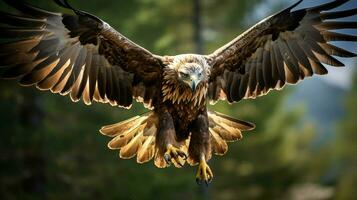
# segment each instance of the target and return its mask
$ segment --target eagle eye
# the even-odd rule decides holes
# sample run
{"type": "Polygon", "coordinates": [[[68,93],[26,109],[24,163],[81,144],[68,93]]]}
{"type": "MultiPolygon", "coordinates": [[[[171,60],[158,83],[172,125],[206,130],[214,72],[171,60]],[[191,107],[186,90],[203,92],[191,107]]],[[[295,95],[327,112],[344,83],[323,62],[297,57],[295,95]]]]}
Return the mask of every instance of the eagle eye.
{"type": "Polygon", "coordinates": [[[180,72],[180,77],[184,78],[188,78],[189,76],[189,75],[183,72],[180,72]]]}

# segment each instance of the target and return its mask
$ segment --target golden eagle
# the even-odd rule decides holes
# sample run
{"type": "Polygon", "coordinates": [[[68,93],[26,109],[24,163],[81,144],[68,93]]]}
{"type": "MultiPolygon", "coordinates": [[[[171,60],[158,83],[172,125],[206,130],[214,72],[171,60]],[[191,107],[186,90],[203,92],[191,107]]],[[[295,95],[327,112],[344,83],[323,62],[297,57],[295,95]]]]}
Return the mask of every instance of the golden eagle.
{"type": "Polygon", "coordinates": [[[213,174],[207,162],[213,154],[224,155],[227,151],[227,143],[242,139],[242,132],[255,128],[253,124],[232,118],[219,113],[207,110],[207,102],[214,103],[220,100],[226,100],[231,103],[246,99],[252,99],[266,94],[273,89],[281,89],[287,84],[294,84],[314,74],[327,74],[327,70],[321,63],[339,67],[344,65],[332,56],[345,57],[353,57],[357,55],[328,42],[337,41],[357,41],[357,36],[344,34],[331,31],[341,29],[357,29],[357,22],[342,21],[341,18],[357,14],[356,8],[342,11],[331,11],[350,0],[337,0],[314,7],[294,10],[301,0],[292,6],[263,20],[221,48],[209,55],[186,54],[174,56],[163,56],[155,55],[131,41],[115,30],[108,24],[92,14],[74,8],[65,0],[53,0],[60,6],[72,10],[73,14],[65,14],[47,11],[27,4],[19,0],[2,0],[18,11],[16,15],[0,11],[0,54],[1,78],[9,79],[18,78],[21,85],[28,86],[35,85],[38,89],[69,96],[75,103],[81,99],[88,105],[94,102],[108,103],[113,106],[128,108],[132,105],[133,99],[143,104],[152,111],[113,125],[103,127],[100,133],[114,138],[108,144],[110,149],[119,150],[121,158],[127,159],[136,156],[138,163],[144,163],[153,159],[157,167],[163,168],[172,164],[177,167],[183,166],[186,162],[191,165],[199,165],[196,177],[199,183],[212,181],[213,174]]]}

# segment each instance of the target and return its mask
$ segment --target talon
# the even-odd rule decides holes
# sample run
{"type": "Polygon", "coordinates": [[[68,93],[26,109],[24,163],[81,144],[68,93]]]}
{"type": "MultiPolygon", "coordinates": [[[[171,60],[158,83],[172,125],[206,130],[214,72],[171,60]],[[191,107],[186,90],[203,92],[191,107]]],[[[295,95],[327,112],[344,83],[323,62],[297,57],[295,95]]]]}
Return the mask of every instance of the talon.
{"type": "Polygon", "coordinates": [[[185,166],[183,165],[185,164],[180,163],[182,162],[177,161],[177,164],[181,167],[185,166]]]}
{"type": "Polygon", "coordinates": [[[196,176],[196,181],[198,185],[200,185],[204,182],[206,185],[207,186],[212,182],[213,176],[212,170],[210,168],[206,162],[205,159],[201,159],[196,176]]]}
{"type": "Polygon", "coordinates": [[[167,164],[170,165],[172,164],[171,160],[171,156],[169,154],[165,153],[164,156],[164,158],[167,164]]]}
{"type": "Polygon", "coordinates": [[[178,152],[179,156],[183,158],[183,160],[187,160],[188,158],[188,157],[184,152],[180,151],[178,152]]]}
{"type": "Polygon", "coordinates": [[[198,178],[196,178],[196,182],[198,185],[202,185],[202,183],[200,179],[198,178]]]}
{"type": "Polygon", "coordinates": [[[180,155],[176,152],[178,151],[173,150],[172,152],[171,150],[171,157],[175,158],[179,156],[180,155]]]}
{"type": "Polygon", "coordinates": [[[183,167],[186,159],[187,159],[187,155],[181,150],[177,148],[172,145],[168,145],[167,150],[164,155],[164,158],[168,165],[172,165],[170,164],[174,163],[176,167],[183,167]],[[184,159],[183,160],[183,163],[180,162],[180,158],[184,159]]]}

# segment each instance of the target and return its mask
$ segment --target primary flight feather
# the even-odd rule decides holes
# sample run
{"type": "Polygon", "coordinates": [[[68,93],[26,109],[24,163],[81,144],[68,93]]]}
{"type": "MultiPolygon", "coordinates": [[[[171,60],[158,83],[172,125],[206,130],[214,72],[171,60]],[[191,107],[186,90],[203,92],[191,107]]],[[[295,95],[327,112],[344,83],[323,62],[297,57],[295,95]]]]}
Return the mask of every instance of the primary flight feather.
{"type": "Polygon", "coordinates": [[[237,102],[243,99],[252,99],[266,94],[273,89],[280,89],[286,84],[294,84],[314,74],[326,74],[327,70],[322,63],[338,67],[344,64],[332,56],[345,57],[353,57],[357,55],[328,42],[337,41],[357,41],[357,36],[344,34],[332,31],[342,29],[357,29],[357,22],[340,20],[357,14],[357,8],[339,11],[331,11],[350,0],[334,0],[328,3],[310,8],[294,10],[302,1],[272,16],[265,19],[210,55],[185,54],[174,56],[161,56],[155,55],[126,38],[96,16],[74,8],[65,0],[54,0],[58,5],[72,10],[74,14],[66,14],[50,12],[27,4],[19,0],[2,0],[19,12],[17,13],[0,12],[0,37],[3,42],[0,45],[0,77],[6,79],[18,78],[21,85],[28,86],[34,85],[39,89],[70,96],[75,103],[81,99],[88,105],[94,102],[108,103],[113,106],[130,108],[134,99],[142,103],[152,111],[113,125],[103,127],[100,133],[114,138],[108,144],[109,148],[119,150],[121,159],[136,157],[138,163],[144,163],[153,159],[157,167],[163,168],[172,164],[177,167],[181,167],[187,162],[191,165],[199,164],[196,179],[199,183],[212,181],[213,174],[207,163],[213,154],[224,155],[228,149],[227,143],[242,139],[242,131],[253,130],[253,124],[231,118],[222,114],[207,110],[207,102],[215,103],[219,100],[226,100],[230,102],[237,102]]]}

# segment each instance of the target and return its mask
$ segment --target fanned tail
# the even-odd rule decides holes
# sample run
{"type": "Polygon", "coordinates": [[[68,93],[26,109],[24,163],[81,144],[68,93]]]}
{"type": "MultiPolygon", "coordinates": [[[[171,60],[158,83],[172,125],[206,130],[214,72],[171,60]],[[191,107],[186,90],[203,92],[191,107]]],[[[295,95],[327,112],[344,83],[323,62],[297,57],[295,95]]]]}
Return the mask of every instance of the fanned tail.
{"type": "Polygon", "coordinates": [[[236,119],[230,117],[223,114],[216,112],[210,111],[208,112],[209,124],[209,131],[211,135],[211,145],[212,153],[219,155],[224,155],[228,152],[228,147],[227,142],[232,142],[243,139],[242,131],[249,131],[254,129],[255,125],[251,123],[236,119]]]}
{"type": "Polygon", "coordinates": [[[134,117],[125,121],[116,124],[105,126],[100,130],[102,134],[114,138],[108,143],[108,147],[113,150],[120,150],[119,152],[120,158],[126,159],[130,159],[137,156],[137,163],[145,163],[149,161],[154,157],[156,153],[155,144],[155,139],[158,127],[158,118],[154,112],[150,112],[143,115],[134,117]]]}
{"type": "MultiPolygon", "coordinates": [[[[155,145],[159,122],[157,114],[152,111],[143,115],[134,117],[125,121],[116,124],[105,126],[100,130],[101,134],[114,138],[108,143],[108,147],[113,150],[119,150],[120,159],[130,159],[136,156],[138,163],[144,163],[148,162],[154,158],[155,160],[155,165],[160,168],[163,168],[168,166],[162,155],[159,155],[155,145]]],[[[211,138],[211,149],[213,154],[220,155],[224,155],[228,150],[227,142],[231,142],[239,140],[243,138],[242,131],[248,131],[254,129],[254,124],[247,122],[231,118],[231,117],[215,112],[209,110],[208,114],[209,122],[209,130],[211,138]]],[[[188,152],[188,147],[191,139],[189,138],[181,143],[180,148],[183,152],[188,152]]],[[[189,155],[187,162],[191,165],[196,165],[189,155]]]]}

